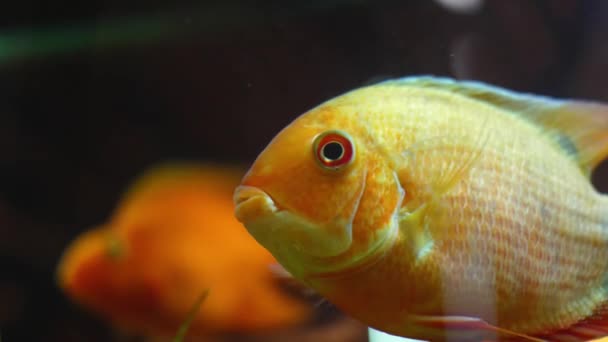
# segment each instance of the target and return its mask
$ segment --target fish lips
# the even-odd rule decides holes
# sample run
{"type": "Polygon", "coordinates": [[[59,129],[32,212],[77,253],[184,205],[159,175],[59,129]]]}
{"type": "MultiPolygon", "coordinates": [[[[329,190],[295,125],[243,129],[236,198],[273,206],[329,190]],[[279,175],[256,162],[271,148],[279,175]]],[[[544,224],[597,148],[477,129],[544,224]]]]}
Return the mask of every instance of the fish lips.
{"type": "Polygon", "coordinates": [[[347,251],[352,246],[352,221],[338,217],[326,223],[316,224],[284,208],[279,208],[270,195],[257,187],[242,185],[235,190],[234,198],[236,219],[243,223],[251,235],[280,261],[293,258],[296,254],[304,258],[326,258],[336,256],[347,251]]]}

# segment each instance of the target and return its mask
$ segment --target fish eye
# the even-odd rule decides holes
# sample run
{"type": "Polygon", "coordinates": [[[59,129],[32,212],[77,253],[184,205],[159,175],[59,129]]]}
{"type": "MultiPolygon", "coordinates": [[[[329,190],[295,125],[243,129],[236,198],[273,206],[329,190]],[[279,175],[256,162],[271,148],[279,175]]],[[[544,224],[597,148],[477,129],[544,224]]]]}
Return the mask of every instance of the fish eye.
{"type": "Polygon", "coordinates": [[[123,249],[121,243],[117,237],[113,236],[107,236],[106,239],[106,253],[108,257],[112,260],[116,261],[120,259],[123,255],[123,249]]]}
{"type": "Polygon", "coordinates": [[[354,146],[350,137],[346,133],[339,131],[328,131],[318,135],[314,140],[313,149],[314,155],[317,162],[322,168],[330,170],[339,170],[350,164],[354,159],[354,146]]]}

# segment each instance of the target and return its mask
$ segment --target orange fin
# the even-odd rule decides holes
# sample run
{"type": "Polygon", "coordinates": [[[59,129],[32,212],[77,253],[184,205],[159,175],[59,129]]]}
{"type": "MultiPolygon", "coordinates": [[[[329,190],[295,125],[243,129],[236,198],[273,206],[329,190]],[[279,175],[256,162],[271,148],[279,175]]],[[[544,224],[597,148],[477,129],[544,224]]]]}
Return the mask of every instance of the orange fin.
{"type": "Polygon", "coordinates": [[[415,325],[421,328],[437,331],[445,331],[455,335],[462,334],[458,337],[464,340],[477,339],[479,340],[486,335],[495,335],[499,340],[510,339],[521,341],[545,342],[546,340],[541,338],[530,336],[505,329],[492,325],[481,319],[476,317],[458,316],[417,316],[413,318],[415,325]],[[474,336],[477,335],[476,339],[474,336]]]}
{"type": "Polygon", "coordinates": [[[134,180],[126,194],[136,194],[140,191],[152,187],[160,187],[167,182],[172,182],[177,179],[183,181],[182,179],[193,181],[210,178],[214,180],[219,179],[234,179],[238,182],[245,173],[244,168],[238,165],[229,164],[199,163],[192,161],[167,161],[151,166],[144,171],[134,180]]]}
{"type": "Polygon", "coordinates": [[[604,159],[608,156],[608,105],[586,101],[566,100],[560,100],[543,96],[518,93],[497,87],[478,82],[468,81],[457,81],[450,79],[424,76],[407,78],[385,82],[384,84],[407,85],[418,87],[425,87],[457,93],[474,100],[480,101],[519,116],[534,124],[559,148],[573,159],[580,167],[585,174],[590,175],[594,168],[604,159]]]}
{"type": "Polygon", "coordinates": [[[158,164],[147,169],[138,176],[132,183],[124,194],[121,201],[123,204],[159,191],[161,189],[173,187],[180,184],[192,187],[196,184],[201,184],[207,188],[216,183],[232,187],[236,187],[244,174],[244,168],[237,165],[227,165],[208,163],[201,163],[186,161],[172,161],[158,164]]]}
{"type": "Polygon", "coordinates": [[[114,226],[131,227],[123,229],[148,229],[149,225],[133,224],[128,223],[134,220],[141,223],[141,217],[147,215],[155,205],[159,205],[161,200],[168,204],[175,202],[168,198],[177,198],[182,200],[196,193],[195,198],[217,198],[217,201],[231,202],[233,190],[239,183],[244,171],[236,166],[205,163],[185,162],[166,162],[146,169],[132,181],[130,186],[124,192],[115,206],[110,221],[114,226]]]}

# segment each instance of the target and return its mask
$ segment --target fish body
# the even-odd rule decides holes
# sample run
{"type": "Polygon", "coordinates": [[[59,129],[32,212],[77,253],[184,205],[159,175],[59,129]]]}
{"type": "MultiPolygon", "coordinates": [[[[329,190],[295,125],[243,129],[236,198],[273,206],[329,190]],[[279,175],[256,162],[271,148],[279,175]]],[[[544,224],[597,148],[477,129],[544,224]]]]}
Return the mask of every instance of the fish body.
{"type": "Polygon", "coordinates": [[[589,180],[590,172],[608,154],[608,109],[603,105],[578,101],[561,101],[544,97],[524,95],[479,83],[429,77],[410,77],[358,89],[328,101],[304,114],[280,132],[258,157],[235,192],[236,216],[256,239],[269,250],[286,269],[349,314],[377,329],[402,336],[435,341],[492,338],[583,340],[608,333],[604,306],[608,297],[608,199],[595,191],[589,180]]]}
{"type": "Polygon", "coordinates": [[[190,336],[230,332],[248,333],[283,327],[304,321],[310,315],[308,306],[282,291],[270,269],[277,261],[251,237],[233,215],[232,192],[242,175],[241,170],[209,165],[173,164],[158,167],[148,172],[134,184],[121,201],[109,222],[82,234],[67,249],[59,264],[57,275],[60,287],[74,300],[108,320],[118,328],[134,333],[152,336],[173,336],[186,320],[197,299],[207,294],[198,312],[192,319],[188,331],[190,336]]]}

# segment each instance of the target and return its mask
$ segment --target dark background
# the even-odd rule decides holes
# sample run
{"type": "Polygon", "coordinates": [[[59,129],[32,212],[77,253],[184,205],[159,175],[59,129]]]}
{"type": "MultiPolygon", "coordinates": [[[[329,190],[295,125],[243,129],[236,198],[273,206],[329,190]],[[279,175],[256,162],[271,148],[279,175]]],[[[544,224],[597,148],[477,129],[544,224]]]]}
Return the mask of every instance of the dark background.
{"type": "MultiPolygon", "coordinates": [[[[608,3],[603,1],[549,0],[487,0],[480,10],[471,14],[454,13],[432,1],[237,1],[124,1],[113,0],[61,1],[20,0],[0,3],[0,330],[4,341],[107,341],[112,335],[105,326],[66,300],[55,286],[54,269],[63,249],[76,234],[106,219],[123,191],[138,173],[157,162],[179,159],[249,163],[284,125],[306,110],[344,91],[387,78],[418,74],[430,74],[485,81],[518,90],[562,97],[608,100],[608,3]],[[128,37],[129,24],[151,16],[159,24],[128,37]],[[17,46],[23,51],[10,56],[9,48],[17,46]],[[74,43],[61,45],[66,38],[74,43]]],[[[593,180],[600,189],[606,189],[605,171],[597,171],[593,180]]]]}

